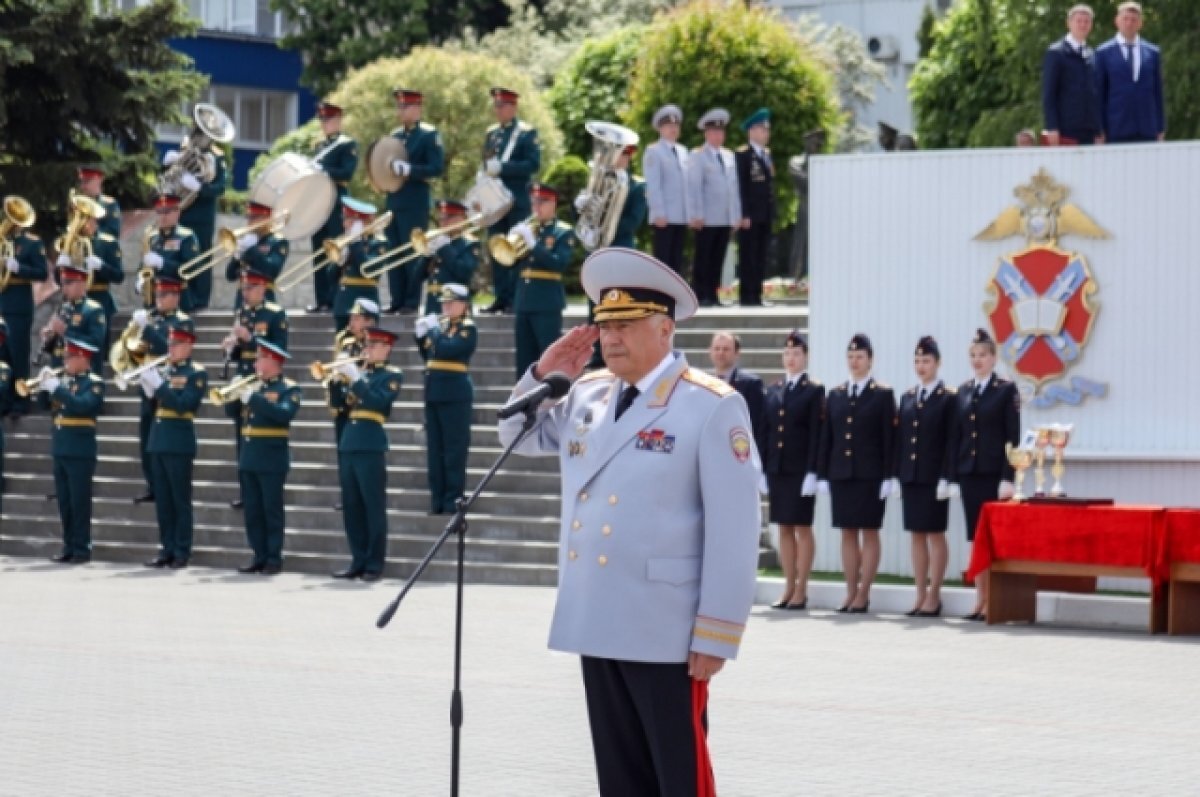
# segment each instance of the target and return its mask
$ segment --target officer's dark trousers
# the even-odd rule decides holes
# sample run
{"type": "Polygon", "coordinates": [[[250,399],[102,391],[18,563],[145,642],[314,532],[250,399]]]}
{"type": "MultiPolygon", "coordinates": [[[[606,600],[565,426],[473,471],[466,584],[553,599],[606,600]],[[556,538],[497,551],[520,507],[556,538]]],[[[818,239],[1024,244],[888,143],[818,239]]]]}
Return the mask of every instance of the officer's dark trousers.
{"type": "Polygon", "coordinates": [[[152,456],[147,451],[149,437],[153,426],[156,409],[155,402],[143,400],[140,403],[138,434],[141,469],[149,492],[153,494],[155,490],[153,475],[152,456]]]}
{"type": "Polygon", "coordinates": [[[738,276],[740,284],[739,299],[741,305],[759,305],[762,300],[762,286],[771,232],[770,224],[765,222],[753,222],[748,229],[740,229],[737,234],[738,244],[738,276]]]}
{"type": "Polygon", "coordinates": [[[192,493],[193,455],[156,453],[150,455],[155,487],[155,507],[160,536],[160,556],[182,561],[190,558],[193,539],[193,514],[192,493]]]}
{"type": "Polygon", "coordinates": [[[344,523],[352,558],[351,569],[367,573],[382,573],[385,564],[387,544],[386,456],[384,452],[347,452],[339,456],[339,465],[344,523]]]}
{"type": "Polygon", "coordinates": [[[402,308],[417,311],[421,310],[422,288],[426,275],[428,259],[421,257],[410,261],[404,265],[390,271],[389,275],[398,274],[400,279],[402,300],[400,304],[402,308]]]}
{"type": "Polygon", "coordinates": [[[239,472],[248,542],[253,552],[255,565],[281,565],[284,537],[284,486],[288,471],[259,472],[243,470],[239,472]]]}
{"type": "Polygon", "coordinates": [[[558,311],[543,313],[530,313],[520,312],[515,317],[516,359],[516,370],[519,379],[551,344],[562,335],[562,311],[558,311]]]}
{"type": "MultiPolygon", "coordinates": [[[[419,281],[414,293],[410,291],[409,282],[412,277],[411,266],[423,262],[425,258],[418,258],[403,266],[393,268],[386,273],[390,297],[389,308],[399,309],[404,308],[418,309],[420,305],[419,281]]],[[[427,216],[418,212],[404,211],[396,214],[387,230],[389,249],[409,243],[414,229],[426,229],[427,216]]]]}
{"type": "Polygon", "coordinates": [[[731,227],[706,226],[696,233],[693,266],[692,282],[698,301],[704,304],[713,304],[718,301],[717,292],[731,234],[731,227]]]}
{"type": "Polygon", "coordinates": [[[5,319],[9,327],[9,333],[4,345],[7,347],[12,374],[10,394],[6,399],[6,408],[13,407],[22,412],[28,411],[31,399],[18,396],[15,392],[16,382],[29,378],[30,374],[30,340],[32,321],[32,314],[5,314],[5,319]]]}
{"type": "Polygon", "coordinates": [[[677,273],[684,277],[684,249],[688,227],[683,224],[669,224],[663,227],[652,226],[653,240],[653,256],[670,267],[677,273]]]}
{"type": "Polygon", "coordinates": [[[707,683],[689,678],[686,663],[651,663],[613,660],[582,656],[582,670],[601,797],[713,797],[715,790],[707,746],[707,683]]]}
{"type": "MultiPolygon", "coordinates": [[[[336,278],[336,272],[332,266],[324,266],[313,271],[314,297],[317,305],[327,305],[332,307],[337,287],[336,278]]],[[[323,243],[331,237],[328,233],[329,222],[327,221],[326,226],[311,237],[311,246],[314,253],[320,251],[323,243]]],[[[340,207],[334,211],[340,214],[340,207]]]]}
{"type": "Polygon", "coordinates": [[[63,529],[63,553],[71,556],[86,557],[91,555],[92,483],[96,468],[96,458],[54,457],[53,470],[57,502],[63,529]]]}
{"type": "Polygon", "coordinates": [[[432,512],[454,512],[459,498],[463,496],[465,489],[465,474],[470,441],[470,427],[472,415],[472,401],[455,402],[427,402],[425,406],[425,424],[427,439],[427,469],[432,512]]]}
{"type": "Polygon", "coordinates": [[[973,542],[975,535],[978,520],[983,504],[988,501],[994,501],[998,499],[998,491],[1001,478],[999,474],[960,474],[958,479],[960,487],[961,497],[965,518],[967,539],[973,542]]]}
{"type": "MultiPolygon", "coordinates": [[[[213,270],[211,267],[187,282],[187,288],[181,297],[181,309],[187,312],[208,307],[211,298],[213,279],[213,270]]],[[[212,248],[215,225],[215,212],[212,221],[198,226],[184,225],[190,226],[197,237],[200,252],[204,252],[212,248]]]]}

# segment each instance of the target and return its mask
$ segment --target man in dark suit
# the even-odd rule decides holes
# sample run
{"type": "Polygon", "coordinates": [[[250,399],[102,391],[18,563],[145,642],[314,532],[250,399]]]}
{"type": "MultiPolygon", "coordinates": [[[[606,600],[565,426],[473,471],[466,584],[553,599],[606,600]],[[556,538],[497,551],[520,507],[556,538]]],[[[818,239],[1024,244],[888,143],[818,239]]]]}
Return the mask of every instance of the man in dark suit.
{"type": "Polygon", "coordinates": [[[762,285],[775,210],[773,185],[774,169],[768,145],[770,134],[770,111],[766,108],[759,108],[741,124],[749,142],[735,154],[741,202],[742,217],[738,234],[739,259],[738,272],[740,283],[740,304],[744,306],[762,306],[762,285]]]}
{"type": "Polygon", "coordinates": [[[1135,2],[1124,2],[1119,7],[1115,23],[1119,34],[1096,51],[1096,66],[1101,118],[1105,141],[1115,143],[1162,141],[1165,136],[1165,108],[1163,98],[1161,59],[1158,47],[1141,39],[1138,34],[1142,24],[1141,6],[1135,2]]]}
{"type": "Polygon", "coordinates": [[[757,374],[738,368],[741,342],[739,336],[730,331],[717,331],[713,336],[710,344],[709,353],[715,375],[735,388],[743,397],[747,405],[755,439],[759,439],[765,393],[762,379],[757,374]]]}
{"type": "Polygon", "coordinates": [[[1043,60],[1042,81],[1042,99],[1046,143],[1050,146],[1077,144],[1092,145],[1101,131],[1100,108],[1095,67],[1095,53],[1085,44],[1092,28],[1094,13],[1088,5],[1078,4],[1068,11],[1068,34],[1048,47],[1043,60]]]}

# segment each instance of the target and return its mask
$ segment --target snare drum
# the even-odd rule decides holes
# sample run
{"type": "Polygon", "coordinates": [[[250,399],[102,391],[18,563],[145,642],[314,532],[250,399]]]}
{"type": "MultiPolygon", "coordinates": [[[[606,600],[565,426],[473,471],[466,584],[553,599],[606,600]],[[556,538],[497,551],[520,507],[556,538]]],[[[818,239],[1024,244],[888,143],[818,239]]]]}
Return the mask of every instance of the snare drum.
{"type": "Polygon", "coordinates": [[[476,176],[476,182],[467,193],[464,203],[472,214],[483,214],[480,226],[485,227],[492,226],[504,218],[513,205],[512,194],[499,178],[491,177],[480,171],[476,176]]]}

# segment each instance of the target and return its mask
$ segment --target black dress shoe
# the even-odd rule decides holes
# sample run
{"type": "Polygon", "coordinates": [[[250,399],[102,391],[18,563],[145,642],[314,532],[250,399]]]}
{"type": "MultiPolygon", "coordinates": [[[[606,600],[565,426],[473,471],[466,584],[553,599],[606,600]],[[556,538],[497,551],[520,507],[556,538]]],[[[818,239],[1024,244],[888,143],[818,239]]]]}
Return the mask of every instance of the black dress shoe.
{"type": "Polygon", "coordinates": [[[323,303],[315,303],[306,306],[305,311],[308,313],[317,313],[329,311],[331,309],[330,305],[323,303]]]}
{"type": "Polygon", "coordinates": [[[229,506],[233,509],[239,510],[244,508],[244,500],[240,497],[229,502],[229,506]]]}
{"type": "Polygon", "coordinates": [[[173,559],[168,566],[170,569],[177,570],[187,568],[189,564],[189,560],[185,558],[183,559],[173,559]]]}
{"type": "Polygon", "coordinates": [[[940,617],[942,610],[942,604],[940,601],[934,610],[921,610],[916,612],[915,617],[931,618],[940,617]]]}
{"type": "Polygon", "coordinates": [[[153,492],[148,491],[132,499],[134,504],[139,504],[151,502],[155,501],[155,496],[153,492]]]}
{"type": "Polygon", "coordinates": [[[51,562],[63,564],[64,563],[69,563],[72,558],[71,554],[67,553],[61,553],[54,556],[50,557],[51,562]]]}
{"type": "Polygon", "coordinates": [[[276,575],[280,573],[282,569],[280,564],[265,564],[260,571],[263,575],[276,575]]]}
{"type": "Polygon", "coordinates": [[[807,606],[807,597],[804,600],[798,603],[790,603],[786,604],[786,609],[792,611],[797,611],[806,610],[807,606]]]}
{"type": "Polygon", "coordinates": [[[72,565],[77,565],[89,563],[91,560],[91,555],[77,555],[71,557],[67,562],[72,565]]]}
{"type": "Polygon", "coordinates": [[[361,580],[365,582],[375,582],[381,580],[381,573],[377,572],[363,572],[361,575],[361,580]]]}
{"type": "Polygon", "coordinates": [[[864,606],[860,607],[851,607],[848,609],[848,613],[862,614],[866,614],[869,609],[869,600],[864,606]]]}
{"type": "Polygon", "coordinates": [[[775,609],[786,609],[788,605],[787,601],[782,599],[777,602],[770,605],[770,608],[775,609]]]}
{"type": "Polygon", "coordinates": [[[919,607],[911,609],[910,611],[904,613],[905,616],[910,617],[914,617],[919,616],[921,611],[919,607]]]}
{"type": "Polygon", "coordinates": [[[173,560],[171,557],[162,556],[158,556],[153,559],[143,562],[144,566],[151,568],[162,568],[172,564],[173,560]]]}
{"type": "Polygon", "coordinates": [[[331,574],[332,578],[339,579],[353,580],[361,576],[363,572],[362,570],[351,568],[345,568],[347,569],[337,571],[331,574]]]}
{"type": "Polygon", "coordinates": [[[237,568],[237,572],[241,574],[252,574],[261,573],[264,568],[264,564],[252,562],[245,566],[237,568]]]}
{"type": "Polygon", "coordinates": [[[850,606],[847,604],[840,607],[835,611],[838,613],[849,613],[852,611],[850,606]]]}
{"type": "Polygon", "coordinates": [[[961,619],[975,622],[983,620],[985,616],[982,612],[974,612],[964,616],[961,619]]]}

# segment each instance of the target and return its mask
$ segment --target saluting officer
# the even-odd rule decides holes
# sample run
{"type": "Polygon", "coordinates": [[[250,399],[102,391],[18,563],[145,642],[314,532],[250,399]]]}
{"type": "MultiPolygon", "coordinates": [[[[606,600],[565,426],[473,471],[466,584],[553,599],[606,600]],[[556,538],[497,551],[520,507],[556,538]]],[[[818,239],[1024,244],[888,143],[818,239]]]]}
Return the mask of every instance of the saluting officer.
{"type": "MultiPolygon", "coordinates": [[[[188,190],[195,191],[195,198],[183,212],[179,222],[194,232],[197,240],[198,251],[207,251],[213,246],[218,202],[227,189],[227,168],[221,147],[210,143],[205,149],[205,154],[212,157],[214,164],[214,177],[210,182],[202,183],[190,174],[184,174],[180,181],[188,190]]],[[[208,307],[211,299],[213,269],[207,269],[188,284],[187,293],[183,300],[183,310],[190,312],[208,307]]],[[[179,158],[178,150],[171,150],[164,154],[163,164],[168,167],[179,158]]]]}
{"type": "Polygon", "coordinates": [[[65,360],[67,337],[88,342],[94,347],[95,354],[90,365],[94,373],[102,374],[103,361],[100,356],[100,348],[107,335],[107,327],[103,308],[96,302],[86,297],[87,266],[83,265],[74,265],[68,257],[57,269],[63,300],[57,312],[42,331],[43,344],[50,347],[51,367],[57,368],[63,365],[65,360]]]}
{"type": "Polygon", "coordinates": [[[377,581],[382,575],[385,564],[388,532],[386,478],[386,453],[389,447],[385,426],[402,384],[403,375],[400,369],[388,365],[387,359],[398,334],[388,329],[372,326],[366,330],[366,367],[361,369],[354,362],[344,362],[337,368],[350,385],[345,400],[352,405],[349,422],[339,441],[339,474],[343,497],[344,522],[352,559],[349,567],[332,575],[336,578],[360,578],[364,581],[377,581]]]}
{"type": "Polygon", "coordinates": [[[772,608],[803,611],[807,606],[807,586],[815,555],[815,542],[812,530],[814,516],[820,434],[825,402],[825,389],[819,381],[810,378],[807,372],[808,344],[804,334],[794,329],[786,338],[782,356],[786,377],[767,389],[764,397],[762,421],[757,440],[768,490],[770,522],[778,524],[780,559],[786,582],[784,592],[772,608]]]}
{"type": "MultiPolygon", "coordinates": [[[[970,363],[975,376],[959,387],[951,443],[954,454],[954,471],[960,489],[968,540],[973,542],[983,503],[994,500],[1008,500],[1014,493],[1014,470],[1007,458],[1006,443],[1018,446],[1020,435],[1020,396],[1015,384],[994,374],[997,352],[995,342],[986,330],[978,329],[969,349],[970,363]]],[[[986,619],[987,603],[987,579],[976,577],[976,607],[965,619],[979,621],[986,619]]]]}
{"type": "MultiPolygon", "coordinates": [[[[318,143],[312,162],[334,182],[339,199],[347,198],[349,182],[353,177],[358,161],[358,146],[355,140],[342,132],[343,111],[341,107],[326,100],[318,104],[317,114],[323,137],[318,143]]],[[[314,272],[314,285],[315,303],[305,308],[309,312],[329,311],[333,308],[337,287],[337,264],[329,264],[314,272]]],[[[319,252],[325,240],[338,237],[344,232],[342,208],[336,202],[324,225],[311,237],[312,252],[319,252]]]]}
{"type": "Polygon", "coordinates": [[[562,314],[566,304],[563,276],[571,263],[576,239],[573,228],[555,217],[559,193],[550,186],[537,184],[530,191],[536,219],[533,225],[523,222],[512,228],[511,233],[521,236],[527,247],[527,254],[514,266],[520,268],[515,307],[516,366],[519,377],[562,333],[562,314]]]}
{"type": "MultiPolygon", "coordinates": [[[[378,323],[380,316],[379,305],[369,299],[357,299],[351,310],[347,327],[334,335],[334,360],[347,360],[362,357],[366,349],[366,335],[368,328],[378,323]]],[[[350,397],[346,380],[338,378],[328,378],[325,382],[327,397],[327,403],[334,417],[335,431],[335,444],[339,442],[345,429],[349,422],[355,399],[350,397]]],[[[339,510],[343,508],[343,503],[339,500],[334,507],[339,510]]],[[[339,448],[338,453],[339,473],[342,454],[339,448]]]]}
{"type": "Polygon", "coordinates": [[[881,553],[879,534],[885,508],[885,499],[892,493],[893,451],[896,422],[896,404],[892,389],[872,378],[873,347],[867,335],[860,333],[853,336],[847,347],[847,364],[851,378],[829,392],[818,460],[819,492],[832,492],[832,524],[842,530],[841,548],[847,592],[846,601],[837,611],[844,613],[867,613],[869,606],[870,590],[877,572],[881,553]]]}
{"type": "MultiPolygon", "coordinates": [[[[760,516],[756,484],[761,473],[744,401],[728,384],[693,368],[671,347],[676,322],[694,314],[697,299],[670,268],[639,252],[614,248],[597,251],[584,263],[581,282],[594,302],[596,326],[579,326],[562,337],[517,384],[513,395],[522,395],[553,370],[579,377],[599,334],[608,368],[579,378],[565,398],[538,412],[535,430],[516,450],[527,455],[559,454],[562,483],[562,527],[557,600],[549,647],[580,655],[601,796],[716,794],[706,739],[709,679],[737,654],[754,595],[760,516]]],[[[501,445],[512,442],[523,425],[520,416],[500,422],[501,445]]]]}
{"type": "Polygon", "coordinates": [[[144,393],[154,397],[156,408],[148,449],[152,458],[157,522],[160,536],[160,547],[156,556],[145,564],[150,567],[180,569],[188,566],[192,550],[193,534],[192,476],[197,447],[194,418],[206,393],[207,373],[203,367],[192,362],[191,357],[196,338],[194,322],[187,318],[179,320],[169,331],[169,366],[163,370],[150,369],[142,373],[141,384],[144,393]]]}
{"type": "Polygon", "coordinates": [[[439,318],[423,318],[416,321],[415,332],[418,350],[425,363],[425,420],[428,478],[431,500],[430,515],[452,514],[464,493],[467,459],[470,443],[474,393],[469,371],[469,363],[478,343],[478,330],[469,315],[470,294],[465,285],[451,283],[443,286],[440,299],[443,315],[439,318]]]}
{"type": "MultiPolygon", "coordinates": [[[[140,309],[133,312],[131,320],[141,328],[140,336],[147,361],[159,358],[169,353],[170,346],[169,339],[170,330],[189,319],[187,315],[178,309],[184,288],[182,281],[170,276],[157,277],[154,284],[156,307],[151,311],[140,309]]],[[[151,432],[155,422],[157,403],[154,393],[143,390],[139,410],[139,449],[141,457],[141,467],[147,489],[132,500],[136,505],[156,500],[153,473],[153,465],[149,447],[151,432]]]]}
{"type": "MultiPolygon", "coordinates": [[[[531,214],[531,182],[540,170],[541,152],[537,129],[517,118],[519,94],[507,88],[493,87],[489,91],[497,123],[488,128],[483,147],[483,165],[485,173],[492,177],[499,178],[512,195],[513,203],[507,214],[488,230],[491,235],[508,233],[516,225],[528,219],[531,214]]],[[[492,260],[495,302],[481,312],[500,313],[511,311],[515,302],[518,277],[514,272],[515,266],[504,266],[492,260]]]]}
{"type": "Polygon", "coordinates": [[[912,554],[917,600],[907,616],[938,617],[942,611],[941,588],[948,560],[948,550],[945,538],[948,520],[949,484],[954,478],[954,459],[951,447],[951,431],[955,420],[956,393],[938,378],[940,352],[936,339],[926,335],[917,342],[914,354],[914,367],[919,383],[904,393],[900,400],[896,438],[896,476],[902,490],[904,526],[912,535],[912,554]]]}
{"type": "MultiPolygon", "coordinates": [[[[223,342],[227,360],[236,363],[237,378],[255,373],[256,369],[258,342],[266,340],[281,350],[285,350],[288,342],[288,318],[283,308],[274,302],[265,300],[266,287],[270,281],[268,276],[253,269],[248,269],[242,274],[241,307],[236,313],[233,329],[223,342]]],[[[243,405],[241,400],[233,400],[224,405],[226,415],[234,420],[235,442],[239,457],[243,446],[243,405]]],[[[243,508],[243,499],[239,497],[230,503],[233,508],[243,508]]]]}
{"type": "MultiPolygon", "coordinates": [[[[338,286],[333,308],[336,329],[340,331],[346,328],[356,303],[360,300],[367,300],[373,305],[378,306],[380,302],[378,279],[364,276],[361,271],[363,264],[387,251],[387,239],[382,232],[366,239],[359,237],[344,249],[344,260],[339,264],[332,264],[338,275],[337,280],[338,286]]],[[[360,232],[363,226],[372,222],[376,214],[375,205],[347,196],[342,199],[344,226],[352,232],[360,232]]]]}
{"type": "Polygon", "coordinates": [[[89,370],[90,359],[99,351],[92,342],[68,338],[66,344],[66,358],[61,378],[48,367],[41,371],[39,389],[49,394],[53,420],[52,450],[55,492],[63,530],[63,549],[50,560],[59,563],[82,564],[91,560],[91,535],[92,487],[97,461],[96,424],[104,399],[104,382],[89,370]]]}
{"type": "Polygon", "coordinates": [[[683,118],[683,112],[676,105],[668,104],[658,109],[652,117],[652,123],[659,133],[659,139],[646,148],[643,159],[650,222],[652,226],[654,256],[682,275],[684,267],[683,256],[689,220],[686,177],[688,162],[688,150],[678,142],[683,118]]]}
{"type": "Polygon", "coordinates": [[[698,122],[698,128],[704,132],[705,144],[693,151],[688,161],[688,210],[692,229],[696,231],[692,283],[702,308],[719,304],[717,294],[732,229],[741,224],[742,214],[736,165],[732,152],[723,146],[730,115],[725,109],[717,108],[705,113],[698,122]]]}
{"type": "MultiPolygon", "coordinates": [[[[267,301],[274,302],[276,298],[274,291],[274,282],[281,272],[287,259],[289,251],[289,242],[284,238],[269,231],[263,236],[251,231],[238,238],[236,257],[230,259],[226,265],[225,278],[231,282],[238,282],[242,273],[250,269],[267,276],[269,281],[266,287],[265,297],[267,301]]],[[[247,205],[247,224],[255,224],[269,219],[272,215],[272,209],[268,206],[250,201],[247,205]]],[[[242,298],[240,292],[235,298],[235,309],[241,305],[242,298]]]]}
{"type": "MultiPolygon", "coordinates": [[[[14,256],[6,259],[4,265],[10,275],[5,287],[0,288],[0,312],[7,321],[9,328],[6,345],[10,356],[13,382],[28,379],[30,370],[30,343],[34,309],[32,283],[44,280],[49,273],[43,242],[30,229],[19,229],[13,239],[14,256]]],[[[6,410],[13,414],[26,414],[29,410],[29,398],[16,395],[12,389],[4,395],[6,410]]]]}
{"type": "MultiPolygon", "coordinates": [[[[151,235],[147,249],[143,256],[143,264],[155,270],[155,279],[164,276],[180,279],[179,267],[198,256],[200,244],[193,230],[179,224],[180,199],[176,196],[168,193],[159,195],[155,203],[157,232],[151,235]]],[[[194,309],[193,297],[194,291],[186,289],[181,298],[180,307],[189,312],[194,309]]],[[[140,295],[145,287],[139,281],[135,287],[140,295]]]]}
{"type": "MultiPolygon", "coordinates": [[[[394,160],[391,164],[394,174],[407,178],[399,190],[388,194],[387,207],[394,215],[388,230],[388,247],[393,248],[409,242],[414,229],[425,230],[429,221],[432,204],[429,181],[442,176],[444,169],[444,154],[442,140],[436,128],[422,121],[423,93],[410,89],[398,88],[393,91],[400,125],[390,134],[405,143],[407,160],[394,160]]],[[[425,277],[425,258],[418,257],[388,271],[390,302],[387,313],[417,313],[421,305],[421,284],[425,277]]]]}
{"type": "MultiPolygon", "coordinates": [[[[12,386],[13,372],[10,364],[7,360],[8,352],[6,345],[8,334],[8,326],[4,319],[0,317],[0,396],[7,396],[12,386]]],[[[5,438],[2,424],[0,424],[0,515],[3,510],[3,494],[5,490],[4,465],[5,438]]]]}
{"type": "Polygon", "coordinates": [[[738,273],[740,284],[739,301],[742,306],[762,306],[762,286],[775,212],[774,179],[775,171],[768,145],[770,134],[770,110],[761,107],[742,122],[748,143],[737,151],[735,158],[737,167],[742,217],[739,222],[738,241],[738,273]]]}
{"type": "MultiPolygon", "coordinates": [[[[432,254],[430,266],[431,275],[426,285],[425,313],[437,315],[441,312],[441,297],[446,284],[459,284],[469,289],[479,262],[480,246],[476,238],[464,230],[456,230],[448,234],[436,236],[429,243],[432,254]]],[[[437,203],[438,223],[439,228],[460,224],[467,218],[467,206],[455,201],[443,199],[437,203]]]]}
{"type": "Polygon", "coordinates": [[[261,384],[243,391],[238,402],[243,409],[242,435],[245,439],[239,454],[239,481],[244,502],[247,537],[253,556],[249,564],[238,569],[238,573],[274,575],[281,571],[285,524],[284,507],[284,486],[290,466],[289,427],[301,404],[301,388],[297,383],[282,376],[282,368],[290,355],[283,347],[259,336],[256,341],[257,356],[254,365],[261,384]]]}
{"type": "Polygon", "coordinates": [[[101,165],[87,165],[78,167],[78,188],[79,192],[97,202],[105,211],[99,219],[99,231],[106,234],[119,241],[121,234],[121,212],[120,205],[114,197],[103,193],[103,182],[106,176],[105,168],[101,165]]]}

